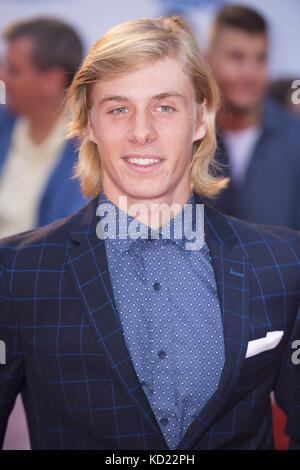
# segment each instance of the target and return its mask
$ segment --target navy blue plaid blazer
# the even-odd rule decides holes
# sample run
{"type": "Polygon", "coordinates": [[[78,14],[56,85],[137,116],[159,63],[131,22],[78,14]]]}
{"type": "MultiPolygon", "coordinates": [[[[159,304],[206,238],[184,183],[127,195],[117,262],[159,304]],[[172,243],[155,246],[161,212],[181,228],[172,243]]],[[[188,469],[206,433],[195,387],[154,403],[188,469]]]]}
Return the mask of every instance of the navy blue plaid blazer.
{"type": "MultiPolygon", "coordinates": [[[[32,449],[140,449],[169,450],[137,376],[125,343],[113,296],[103,240],[97,239],[96,226],[99,220],[96,215],[97,201],[96,197],[74,214],[42,227],[2,239],[0,243],[0,339],[6,343],[6,364],[0,364],[0,442],[4,437],[7,421],[17,395],[21,391],[28,423],[32,449]]],[[[225,364],[217,390],[192,423],[179,444],[178,449],[273,449],[270,391],[274,390],[277,402],[287,415],[286,433],[291,437],[291,448],[300,448],[300,367],[292,359],[294,341],[300,338],[300,233],[289,229],[251,224],[223,214],[205,204],[205,234],[212,258],[222,313],[225,347],[225,364]],[[268,331],[284,331],[283,337],[276,347],[246,358],[248,341],[266,336],[268,331]]],[[[201,202],[196,194],[196,202],[201,202]]]]}

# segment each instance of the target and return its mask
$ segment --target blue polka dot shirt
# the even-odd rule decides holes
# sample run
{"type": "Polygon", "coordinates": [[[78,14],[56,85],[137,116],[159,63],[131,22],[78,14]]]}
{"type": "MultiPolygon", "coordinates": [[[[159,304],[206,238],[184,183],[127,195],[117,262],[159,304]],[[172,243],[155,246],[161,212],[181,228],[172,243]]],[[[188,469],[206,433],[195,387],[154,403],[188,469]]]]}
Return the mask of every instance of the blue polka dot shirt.
{"type": "MultiPolygon", "coordinates": [[[[164,239],[161,228],[156,233],[157,239],[147,239],[140,236],[135,240],[130,237],[124,238],[112,237],[105,238],[105,246],[108,265],[115,303],[123,330],[124,339],[138,378],[158,423],[169,449],[176,449],[189,426],[217,388],[224,364],[224,345],[223,328],[215,278],[208,247],[204,238],[202,249],[187,250],[184,232],[177,239],[174,234],[174,219],[182,216],[182,211],[169,221],[170,239],[164,239]]],[[[116,215],[117,227],[121,218],[126,221],[127,227],[134,219],[113,204],[101,189],[98,203],[112,205],[116,215]]],[[[193,192],[186,203],[193,206],[193,228],[195,228],[195,202],[193,192]]],[[[150,228],[140,222],[140,234],[150,234],[150,228]]]]}

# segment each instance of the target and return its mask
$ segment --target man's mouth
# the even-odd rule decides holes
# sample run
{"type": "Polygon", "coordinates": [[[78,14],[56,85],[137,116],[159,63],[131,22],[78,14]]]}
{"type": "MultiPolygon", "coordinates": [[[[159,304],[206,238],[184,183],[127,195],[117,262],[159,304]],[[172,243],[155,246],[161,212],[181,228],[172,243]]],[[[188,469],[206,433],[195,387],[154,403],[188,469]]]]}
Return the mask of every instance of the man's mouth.
{"type": "Polygon", "coordinates": [[[149,168],[153,168],[159,165],[163,160],[163,159],[156,157],[148,155],[142,155],[144,156],[139,155],[135,155],[129,156],[130,155],[123,157],[126,162],[133,168],[141,168],[139,169],[145,168],[143,169],[149,168]]]}
{"type": "Polygon", "coordinates": [[[162,161],[162,159],[154,158],[141,158],[129,157],[125,157],[125,160],[130,163],[133,164],[141,166],[146,166],[158,163],[162,161]]]}

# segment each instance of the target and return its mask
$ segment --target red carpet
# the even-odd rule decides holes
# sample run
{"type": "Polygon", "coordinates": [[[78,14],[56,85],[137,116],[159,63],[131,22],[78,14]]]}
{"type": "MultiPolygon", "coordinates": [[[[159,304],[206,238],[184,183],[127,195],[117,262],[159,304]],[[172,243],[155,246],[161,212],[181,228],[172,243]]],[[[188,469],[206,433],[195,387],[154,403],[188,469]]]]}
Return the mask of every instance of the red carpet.
{"type": "Polygon", "coordinates": [[[274,438],[275,446],[276,450],[288,450],[288,447],[289,437],[284,434],[284,430],[286,422],[286,418],[284,413],[274,402],[272,406],[273,414],[273,426],[274,438]]]}

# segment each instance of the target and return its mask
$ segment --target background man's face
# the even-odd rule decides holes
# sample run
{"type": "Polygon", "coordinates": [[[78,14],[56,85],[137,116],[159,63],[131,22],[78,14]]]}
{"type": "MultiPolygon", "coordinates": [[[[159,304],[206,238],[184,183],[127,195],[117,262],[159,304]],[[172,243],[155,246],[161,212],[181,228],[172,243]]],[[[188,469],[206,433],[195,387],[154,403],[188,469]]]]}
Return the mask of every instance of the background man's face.
{"type": "Polygon", "coordinates": [[[98,82],[92,87],[91,98],[93,104],[90,123],[87,127],[89,139],[97,144],[101,162],[103,191],[116,204],[120,195],[127,195],[129,203],[154,199],[167,202],[178,202],[190,192],[190,166],[193,142],[203,137],[205,133],[204,124],[195,130],[195,103],[193,86],[183,71],[182,63],[175,59],[168,58],[146,66],[137,71],[120,75],[107,80],[98,82]],[[155,163],[151,161],[145,159],[155,159],[155,163]],[[133,157],[138,160],[127,160],[133,157]],[[142,167],[137,162],[144,163],[142,167]]]}
{"type": "Polygon", "coordinates": [[[267,37],[263,34],[249,34],[241,30],[234,28],[224,27],[219,33],[213,46],[210,52],[210,61],[213,73],[216,79],[227,104],[230,108],[242,111],[246,111],[255,108],[259,105],[268,85],[267,60],[267,37]]]}
{"type": "Polygon", "coordinates": [[[6,95],[8,107],[14,112],[18,114],[30,115],[33,108],[41,105],[45,94],[46,86],[46,74],[38,70],[32,60],[33,41],[29,38],[25,37],[20,37],[8,43],[5,56],[4,68],[0,77],[6,82],[6,95]]]}

